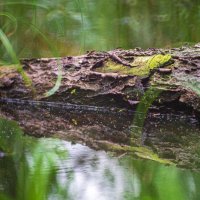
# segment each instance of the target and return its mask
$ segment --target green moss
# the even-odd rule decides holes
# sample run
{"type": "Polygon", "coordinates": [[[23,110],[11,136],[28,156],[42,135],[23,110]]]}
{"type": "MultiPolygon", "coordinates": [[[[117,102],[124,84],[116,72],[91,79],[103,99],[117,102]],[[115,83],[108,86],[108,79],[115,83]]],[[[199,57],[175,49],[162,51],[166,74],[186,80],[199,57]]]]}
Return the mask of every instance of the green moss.
{"type": "Polygon", "coordinates": [[[167,164],[175,164],[169,160],[165,159],[159,158],[157,154],[156,154],[151,150],[145,147],[139,147],[123,145],[116,144],[104,141],[102,141],[101,144],[101,146],[109,151],[119,152],[117,151],[124,152],[133,153],[134,155],[138,157],[155,161],[160,163],[167,164]]]}
{"type": "Polygon", "coordinates": [[[99,68],[98,71],[106,73],[115,73],[131,75],[144,76],[149,74],[151,70],[164,66],[171,64],[171,55],[167,54],[165,55],[157,54],[159,55],[149,56],[143,56],[135,57],[134,62],[131,63],[132,67],[128,67],[121,64],[115,63],[114,61],[110,60],[107,61],[102,68],[99,68]]]}
{"type": "Polygon", "coordinates": [[[150,69],[158,68],[163,66],[169,63],[170,63],[171,59],[171,55],[168,54],[164,55],[159,54],[157,55],[151,57],[153,58],[151,58],[147,61],[146,66],[150,69]]]}

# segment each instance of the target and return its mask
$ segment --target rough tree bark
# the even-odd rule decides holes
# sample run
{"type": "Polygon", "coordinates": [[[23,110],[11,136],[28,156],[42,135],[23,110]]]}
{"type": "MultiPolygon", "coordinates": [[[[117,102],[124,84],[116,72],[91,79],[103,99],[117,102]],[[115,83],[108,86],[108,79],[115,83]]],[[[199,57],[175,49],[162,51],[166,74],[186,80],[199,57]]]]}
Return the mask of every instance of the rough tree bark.
{"type": "MultiPolygon", "coordinates": [[[[9,98],[31,99],[56,102],[80,104],[100,106],[125,107],[132,108],[138,104],[145,91],[152,86],[163,92],[156,102],[160,104],[184,105],[184,106],[198,112],[200,111],[199,83],[200,81],[200,44],[193,47],[185,47],[174,49],[152,49],[144,50],[140,49],[128,50],[123,50],[119,49],[108,52],[89,52],[88,54],[81,56],[57,58],[25,59],[21,60],[25,72],[32,81],[32,85],[34,89],[34,94],[30,87],[26,87],[20,74],[12,66],[2,66],[0,69],[0,97],[9,98]],[[172,55],[171,63],[166,65],[139,75],[134,75],[124,68],[137,68],[133,64],[131,67],[131,63],[138,58],[144,59],[156,54],[168,54],[172,55]],[[58,91],[53,95],[45,98],[44,93],[51,89],[54,85],[58,72],[58,64],[62,64],[62,82],[58,91]],[[124,66],[123,70],[116,73],[105,70],[108,62],[115,67],[124,66]]],[[[140,64],[140,68],[145,64],[135,63],[140,64]]]]}

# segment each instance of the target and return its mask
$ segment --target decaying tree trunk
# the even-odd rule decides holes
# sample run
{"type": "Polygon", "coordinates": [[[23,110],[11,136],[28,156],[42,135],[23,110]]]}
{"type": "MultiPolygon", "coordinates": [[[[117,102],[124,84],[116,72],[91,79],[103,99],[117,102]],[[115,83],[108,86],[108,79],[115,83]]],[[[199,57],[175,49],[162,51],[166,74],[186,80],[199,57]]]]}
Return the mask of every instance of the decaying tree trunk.
{"type": "MultiPolygon", "coordinates": [[[[188,145],[184,143],[186,139],[189,140],[195,132],[196,137],[192,145],[199,140],[200,86],[200,44],[192,47],[185,47],[173,49],[152,49],[144,50],[140,49],[126,50],[119,49],[107,52],[90,52],[85,55],[72,57],[56,58],[26,59],[21,60],[22,65],[25,72],[32,82],[32,86],[26,86],[22,77],[13,66],[4,66],[0,67],[0,116],[9,119],[16,120],[26,133],[35,136],[50,136],[55,135],[61,138],[77,142],[78,141],[85,143],[94,148],[105,148],[123,150],[115,145],[130,145],[130,138],[135,138],[134,144],[138,145],[138,138],[132,135],[132,128],[133,116],[135,109],[144,97],[147,91],[151,88],[160,95],[152,95],[146,99],[148,105],[148,100],[154,102],[145,123],[142,138],[142,143],[153,147],[161,157],[168,158],[181,165],[194,168],[199,168],[200,159],[188,145]],[[54,87],[59,72],[58,67],[62,65],[62,80],[59,88],[52,96],[45,96],[45,93],[54,87]],[[182,127],[178,143],[177,138],[166,124],[174,123],[175,120],[181,123],[182,127]],[[191,131],[184,127],[188,124],[193,130],[191,131]],[[172,142],[174,137],[176,142],[172,142]],[[164,121],[165,126],[161,125],[164,121]]],[[[175,126],[176,132],[179,132],[180,127],[175,126]]]]}
{"type": "Polygon", "coordinates": [[[22,99],[50,101],[56,102],[112,107],[134,108],[139,103],[141,98],[149,87],[153,87],[162,91],[161,95],[155,101],[161,105],[183,106],[185,110],[189,108],[196,112],[200,112],[200,44],[193,47],[185,47],[167,50],[161,49],[152,49],[144,50],[140,49],[128,50],[123,50],[119,49],[107,52],[89,52],[88,54],[81,56],[58,58],[25,59],[21,60],[24,69],[27,75],[32,80],[32,88],[25,86],[21,75],[12,66],[2,66],[0,69],[0,98],[18,98],[22,99]],[[163,65],[156,64],[156,69],[148,69],[144,72],[144,65],[151,67],[144,63],[149,60],[152,62],[160,62],[160,60],[152,60],[152,57],[159,54],[169,54],[173,57],[163,65]],[[58,73],[58,65],[62,65],[62,80],[61,85],[57,92],[51,96],[45,98],[44,94],[54,86],[58,73]]]}

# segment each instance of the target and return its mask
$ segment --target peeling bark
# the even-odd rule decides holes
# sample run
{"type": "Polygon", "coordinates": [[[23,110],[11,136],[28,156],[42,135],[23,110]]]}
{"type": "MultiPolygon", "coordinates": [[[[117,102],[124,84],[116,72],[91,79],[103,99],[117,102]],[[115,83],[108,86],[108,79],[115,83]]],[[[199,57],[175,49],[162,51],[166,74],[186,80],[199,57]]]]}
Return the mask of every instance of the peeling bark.
{"type": "Polygon", "coordinates": [[[33,100],[39,100],[86,105],[90,105],[112,107],[135,108],[146,90],[152,86],[163,91],[161,95],[156,101],[159,105],[169,103],[188,107],[197,112],[200,112],[200,99],[199,95],[200,73],[200,47],[197,45],[193,47],[185,47],[167,50],[161,49],[153,49],[143,50],[139,49],[129,50],[123,50],[119,49],[108,52],[96,52],[94,51],[82,56],[57,58],[25,59],[21,60],[24,69],[27,75],[31,80],[35,91],[34,95],[31,88],[25,86],[21,77],[14,67],[4,66],[0,67],[0,98],[16,98],[33,100]],[[116,73],[104,73],[100,71],[106,61],[110,59],[127,67],[130,68],[133,60],[141,56],[147,57],[158,54],[170,54],[174,63],[151,71],[147,76],[139,76],[116,73]],[[48,98],[43,95],[54,86],[58,72],[58,63],[62,63],[62,82],[58,91],[53,95],[48,98]]]}

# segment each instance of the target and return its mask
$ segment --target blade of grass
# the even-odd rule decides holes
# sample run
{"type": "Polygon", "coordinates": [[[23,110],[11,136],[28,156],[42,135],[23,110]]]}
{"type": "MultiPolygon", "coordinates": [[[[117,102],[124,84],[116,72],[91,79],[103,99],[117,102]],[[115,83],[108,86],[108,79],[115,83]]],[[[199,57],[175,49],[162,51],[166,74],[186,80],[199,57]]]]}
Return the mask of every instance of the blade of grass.
{"type": "Polygon", "coordinates": [[[83,11],[84,5],[82,0],[80,1],[81,0],[76,0],[75,2],[80,12],[81,20],[81,33],[82,37],[81,41],[82,45],[82,50],[81,48],[79,54],[82,53],[80,52],[85,50],[85,31],[84,22],[84,18],[83,11]]]}
{"type": "Polygon", "coordinates": [[[58,67],[58,73],[56,82],[53,88],[48,91],[45,93],[45,97],[48,97],[54,94],[60,87],[62,79],[62,65],[58,59],[57,63],[58,67]]]}
{"type": "Polygon", "coordinates": [[[16,68],[17,70],[20,74],[21,75],[26,86],[31,87],[32,87],[32,82],[25,72],[24,71],[16,54],[10,42],[7,37],[2,30],[1,28],[0,31],[0,39],[7,52],[11,59],[13,64],[16,64],[16,68]]]}
{"type": "MultiPolygon", "coordinates": [[[[18,71],[22,76],[26,85],[30,85],[32,84],[29,80],[22,68],[20,64],[19,60],[16,55],[14,51],[10,42],[7,37],[1,29],[0,35],[2,42],[12,60],[16,65],[17,63],[17,69],[18,71]]],[[[54,87],[45,93],[44,96],[47,97],[53,95],[59,88],[61,84],[62,78],[62,65],[60,61],[58,60],[57,59],[58,73],[58,74],[54,87]]],[[[46,37],[35,25],[36,24],[32,24],[31,23],[31,28],[39,34],[45,41],[48,45],[54,57],[58,57],[58,53],[56,49],[51,44],[46,37]]],[[[44,9],[48,9],[48,7],[41,4],[38,4],[38,2],[8,2],[3,4],[4,5],[16,5],[16,4],[32,6],[39,7],[44,9]]],[[[16,20],[15,18],[9,15],[9,13],[5,13],[4,15],[8,17],[12,20],[16,20]]],[[[28,23],[24,21],[23,23],[30,25],[30,23],[28,23]]],[[[0,5],[2,5],[1,2],[0,5]]]]}
{"type": "Polygon", "coordinates": [[[13,23],[14,21],[14,30],[8,34],[7,33],[7,37],[8,37],[12,35],[16,32],[18,24],[17,26],[17,20],[14,16],[7,12],[0,12],[0,16],[4,16],[11,20],[13,23]]]}
{"type": "Polygon", "coordinates": [[[10,42],[7,37],[2,30],[1,28],[0,31],[0,39],[7,52],[11,58],[13,63],[15,64],[19,64],[19,61],[16,55],[10,42]]]}
{"type": "Polygon", "coordinates": [[[3,2],[5,3],[0,3],[0,6],[5,6],[12,5],[10,6],[15,5],[19,5],[17,4],[22,5],[32,6],[39,7],[44,9],[48,9],[48,6],[45,6],[45,5],[34,2],[5,2],[7,3],[3,2]]]}
{"type": "MultiPolygon", "coordinates": [[[[43,95],[46,97],[48,97],[54,94],[60,87],[62,79],[62,65],[61,60],[57,59],[59,60],[56,60],[58,68],[58,73],[56,81],[54,87],[52,88],[43,95]]],[[[47,38],[35,25],[31,23],[27,24],[26,20],[25,22],[24,20],[23,23],[28,25],[31,26],[32,30],[33,30],[41,36],[48,45],[51,51],[53,56],[55,57],[59,57],[59,54],[56,48],[53,46],[52,45],[47,38]]]]}

